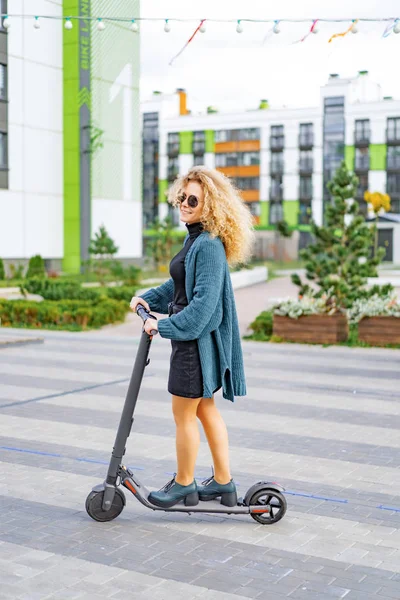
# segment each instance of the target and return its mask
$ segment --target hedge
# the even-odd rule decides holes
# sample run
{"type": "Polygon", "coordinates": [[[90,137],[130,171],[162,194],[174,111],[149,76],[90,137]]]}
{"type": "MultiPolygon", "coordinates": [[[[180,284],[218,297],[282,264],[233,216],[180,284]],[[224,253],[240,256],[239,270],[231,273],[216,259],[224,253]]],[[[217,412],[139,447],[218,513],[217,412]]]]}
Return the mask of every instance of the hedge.
{"type": "Polygon", "coordinates": [[[51,328],[65,329],[74,328],[80,329],[93,328],[98,328],[104,325],[124,320],[127,309],[127,303],[111,299],[105,299],[95,303],[88,301],[70,300],[37,302],[22,300],[9,301],[0,299],[0,317],[2,326],[18,327],[51,328]]]}
{"type": "Polygon", "coordinates": [[[40,295],[46,300],[56,301],[65,299],[98,302],[107,298],[122,301],[130,302],[131,298],[135,295],[135,289],[131,286],[123,286],[99,288],[84,288],[79,281],[73,280],[62,280],[44,279],[35,277],[26,280],[21,286],[21,291],[40,295]]]}

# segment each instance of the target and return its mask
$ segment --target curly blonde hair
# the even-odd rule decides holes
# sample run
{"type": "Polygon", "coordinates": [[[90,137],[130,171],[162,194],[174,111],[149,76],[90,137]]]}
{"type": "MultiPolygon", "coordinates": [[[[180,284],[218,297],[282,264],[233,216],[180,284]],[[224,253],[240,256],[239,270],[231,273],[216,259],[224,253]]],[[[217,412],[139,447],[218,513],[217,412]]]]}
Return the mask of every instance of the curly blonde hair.
{"type": "Polygon", "coordinates": [[[201,221],[205,230],[209,232],[212,237],[219,237],[224,244],[227,260],[230,266],[247,263],[251,257],[254,239],[253,218],[248,207],[242,199],[239,192],[232,183],[229,178],[219,171],[202,166],[197,166],[190,169],[187,174],[177,178],[169,190],[168,201],[176,208],[179,204],[179,197],[190,181],[196,181],[202,186],[204,197],[204,204],[201,221]]]}

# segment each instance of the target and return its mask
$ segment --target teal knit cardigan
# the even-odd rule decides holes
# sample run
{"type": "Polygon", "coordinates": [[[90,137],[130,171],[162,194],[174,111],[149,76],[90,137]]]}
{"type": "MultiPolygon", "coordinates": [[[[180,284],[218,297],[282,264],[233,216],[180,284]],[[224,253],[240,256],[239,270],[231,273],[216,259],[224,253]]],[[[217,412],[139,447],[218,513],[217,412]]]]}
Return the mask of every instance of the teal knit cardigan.
{"type": "MultiPolygon", "coordinates": [[[[239,328],[232,284],[224,247],[220,238],[212,238],[208,232],[203,232],[194,241],[185,258],[185,286],[188,304],[182,311],[158,322],[159,333],[164,338],[181,341],[198,340],[198,345],[203,377],[203,397],[212,397],[215,389],[222,387],[224,398],[234,401],[234,396],[246,396],[246,385],[239,328]]],[[[164,314],[168,314],[168,303],[173,301],[174,281],[170,279],[159,287],[150,289],[141,296],[147,301],[152,311],[164,314]]]]}

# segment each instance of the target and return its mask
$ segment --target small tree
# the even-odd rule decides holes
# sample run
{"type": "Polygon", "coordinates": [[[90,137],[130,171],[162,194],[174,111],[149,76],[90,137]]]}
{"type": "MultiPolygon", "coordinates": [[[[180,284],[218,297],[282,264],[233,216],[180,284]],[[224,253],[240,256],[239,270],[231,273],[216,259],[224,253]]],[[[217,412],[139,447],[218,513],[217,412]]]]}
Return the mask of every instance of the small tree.
{"type": "Polygon", "coordinates": [[[378,255],[377,254],[378,246],[378,226],[379,215],[385,212],[390,212],[391,208],[390,197],[388,194],[384,194],[379,192],[372,192],[366,191],[364,194],[364,199],[372,209],[374,213],[375,217],[375,225],[374,248],[374,256],[378,255]]]}
{"type": "Polygon", "coordinates": [[[0,257],[0,280],[4,280],[5,278],[5,272],[3,260],[0,257]]]}
{"type": "MultiPolygon", "coordinates": [[[[358,203],[354,199],[356,189],[358,184],[358,180],[354,173],[348,171],[343,161],[332,180],[326,185],[334,200],[326,209],[326,226],[317,226],[313,221],[312,231],[315,241],[299,253],[305,261],[306,278],[316,284],[317,288],[313,293],[318,297],[331,290],[331,294],[335,295],[337,306],[344,309],[350,306],[358,296],[368,294],[363,287],[367,282],[367,278],[377,276],[377,266],[383,258],[384,250],[379,248],[375,256],[371,257],[371,248],[375,234],[374,227],[369,226],[359,211],[358,203]]],[[[300,289],[300,294],[312,293],[311,287],[303,282],[298,275],[294,274],[291,279],[300,289]]]]}
{"type": "Polygon", "coordinates": [[[171,217],[167,216],[163,221],[156,219],[150,228],[154,231],[154,236],[149,243],[148,246],[149,251],[154,261],[156,270],[159,270],[161,265],[165,266],[172,258],[172,250],[174,242],[175,241],[173,236],[174,226],[171,217]]]}
{"type": "Polygon", "coordinates": [[[28,268],[26,275],[26,278],[37,277],[45,277],[46,274],[44,262],[43,258],[39,255],[32,256],[29,261],[28,268]]]}
{"type": "Polygon", "coordinates": [[[110,272],[110,265],[114,255],[118,252],[118,248],[115,244],[113,240],[109,235],[104,225],[101,225],[98,232],[96,232],[94,238],[91,240],[89,248],[89,253],[94,259],[94,271],[99,277],[101,282],[104,282],[105,275],[110,272]]]}

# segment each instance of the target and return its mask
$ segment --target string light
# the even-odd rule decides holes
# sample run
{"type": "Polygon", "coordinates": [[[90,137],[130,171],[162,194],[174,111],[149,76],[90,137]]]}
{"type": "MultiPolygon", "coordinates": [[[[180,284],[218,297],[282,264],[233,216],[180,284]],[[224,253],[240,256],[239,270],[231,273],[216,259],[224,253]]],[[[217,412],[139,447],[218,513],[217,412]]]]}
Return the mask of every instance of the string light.
{"type": "Polygon", "coordinates": [[[278,34],[279,34],[281,30],[280,31],[279,21],[275,19],[273,28],[273,33],[278,34]]]}
{"type": "Polygon", "coordinates": [[[398,19],[396,19],[395,24],[393,28],[393,30],[395,34],[399,34],[400,32],[400,20],[398,19]]]}
{"type": "Polygon", "coordinates": [[[135,19],[132,19],[131,26],[130,25],[130,30],[133,32],[138,32],[139,28],[137,23],[136,23],[135,19]]]}
{"type": "Polygon", "coordinates": [[[97,28],[99,31],[103,31],[105,29],[105,25],[101,18],[98,18],[98,21],[97,28]]]}
{"type": "Polygon", "coordinates": [[[236,32],[238,33],[242,33],[243,31],[243,27],[241,23],[241,20],[239,20],[237,21],[236,32]]]}
{"type": "Polygon", "coordinates": [[[5,16],[5,17],[3,21],[3,26],[5,29],[9,29],[11,25],[10,20],[8,16],[5,16]]]}
{"type": "Polygon", "coordinates": [[[33,25],[35,29],[40,29],[41,26],[39,21],[39,17],[37,16],[35,16],[34,24],[33,25]]]}
{"type": "Polygon", "coordinates": [[[169,33],[171,31],[171,27],[169,23],[169,20],[167,19],[165,19],[164,31],[167,33],[169,33]]]}
{"type": "Polygon", "coordinates": [[[353,20],[353,23],[351,27],[351,33],[355,34],[358,33],[357,20],[353,20]]]}
{"type": "Polygon", "coordinates": [[[201,23],[199,30],[201,33],[205,33],[206,31],[205,21],[204,19],[201,23]]]}
{"type": "Polygon", "coordinates": [[[67,30],[71,30],[73,28],[73,24],[70,17],[67,17],[65,23],[64,28],[67,30]]]}

